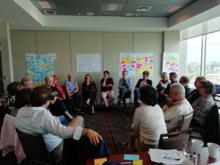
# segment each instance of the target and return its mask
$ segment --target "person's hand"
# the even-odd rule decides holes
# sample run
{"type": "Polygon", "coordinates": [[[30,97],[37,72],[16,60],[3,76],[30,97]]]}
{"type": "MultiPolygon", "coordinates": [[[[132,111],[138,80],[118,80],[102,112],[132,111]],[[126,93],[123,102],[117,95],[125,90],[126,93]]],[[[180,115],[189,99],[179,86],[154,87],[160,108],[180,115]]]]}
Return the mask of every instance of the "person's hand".
{"type": "Polygon", "coordinates": [[[100,134],[95,131],[91,129],[86,129],[85,134],[89,139],[91,143],[91,144],[96,145],[98,144],[101,139],[102,141],[102,138],[100,134]]]}

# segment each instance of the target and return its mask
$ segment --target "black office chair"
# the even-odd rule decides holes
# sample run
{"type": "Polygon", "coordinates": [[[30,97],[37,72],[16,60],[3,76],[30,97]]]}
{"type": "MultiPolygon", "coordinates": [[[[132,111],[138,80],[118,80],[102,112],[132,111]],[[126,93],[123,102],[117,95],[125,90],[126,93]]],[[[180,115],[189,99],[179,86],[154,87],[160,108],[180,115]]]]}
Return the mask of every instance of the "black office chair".
{"type": "Polygon", "coordinates": [[[177,131],[165,134],[161,134],[160,136],[158,148],[163,149],[172,149],[183,150],[183,149],[187,144],[189,140],[191,130],[193,129],[190,128],[185,130],[179,131],[177,131]]]}
{"type": "Polygon", "coordinates": [[[52,165],[53,164],[50,159],[49,157],[49,153],[44,142],[42,135],[38,135],[28,134],[21,131],[16,128],[16,131],[20,140],[25,153],[27,158],[29,159],[31,163],[35,163],[35,164],[40,162],[50,164],[52,165]]]}

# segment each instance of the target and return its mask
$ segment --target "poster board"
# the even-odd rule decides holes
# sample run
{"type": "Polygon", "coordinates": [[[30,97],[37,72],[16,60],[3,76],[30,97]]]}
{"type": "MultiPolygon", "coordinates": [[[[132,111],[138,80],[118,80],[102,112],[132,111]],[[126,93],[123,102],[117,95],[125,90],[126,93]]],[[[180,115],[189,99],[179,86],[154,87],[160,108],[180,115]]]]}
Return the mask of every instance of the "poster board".
{"type": "Polygon", "coordinates": [[[97,53],[80,53],[76,55],[77,71],[78,72],[101,72],[102,67],[100,66],[102,66],[101,63],[102,65],[101,58],[101,54],[97,53]]]}
{"type": "Polygon", "coordinates": [[[153,54],[151,53],[120,53],[119,66],[119,73],[120,75],[122,71],[125,70],[128,72],[128,76],[130,77],[142,75],[142,72],[148,70],[151,76],[153,75],[153,70],[155,62],[155,58],[153,54]]]}
{"type": "Polygon", "coordinates": [[[169,52],[164,52],[163,55],[163,61],[162,72],[168,72],[166,73],[174,72],[178,73],[179,71],[180,59],[180,55],[179,53],[169,52]]]}
{"type": "Polygon", "coordinates": [[[33,78],[33,83],[36,85],[40,85],[40,84],[44,83],[44,78],[45,76],[54,74],[55,66],[54,62],[56,58],[56,54],[52,53],[46,54],[41,54],[27,53],[25,57],[26,59],[26,63],[27,75],[33,78]]]}

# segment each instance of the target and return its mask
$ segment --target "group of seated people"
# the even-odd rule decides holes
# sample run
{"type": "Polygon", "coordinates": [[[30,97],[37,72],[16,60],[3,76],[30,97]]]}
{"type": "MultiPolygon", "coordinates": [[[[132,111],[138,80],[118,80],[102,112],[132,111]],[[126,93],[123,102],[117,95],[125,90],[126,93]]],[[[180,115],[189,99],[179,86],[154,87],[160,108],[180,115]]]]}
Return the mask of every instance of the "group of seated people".
{"type": "MultiPolygon", "coordinates": [[[[180,116],[193,112],[193,117],[192,124],[202,126],[203,124],[206,112],[214,105],[214,101],[212,95],[215,91],[214,85],[204,77],[196,77],[195,84],[196,89],[191,90],[188,85],[189,80],[186,76],[182,76],[178,83],[177,78],[177,74],[173,72],[170,73],[170,80],[166,73],[162,73],[162,78],[155,89],[152,85],[152,81],[148,79],[149,71],[143,71],[143,78],[138,80],[134,92],[134,100],[136,108],[134,114],[133,120],[130,126],[130,133],[128,147],[128,151],[132,152],[137,151],[144,151],[148,148],[155,148],[158,146],[159,138],[161,134],[178,130],[180,116]]],[[[65,84],[65,92],[62,86],[58,83],[58,79],[56,75],[45,77],[45,85],[34,87],[31,77],[26,77],[22,79],[21,83],[15,82],[9,84],[7,88],[9,96],[7,100],[7,106],[11,114],[16,116],[16,128],[24,132],[42,134],[46,145],[53,158],[58,161],[61,159],[62,155],[63,138],[71,138],[78,140],[83,135],[87,136],[92,144],[97,145],[102,138],[100,134],[93,130],[84,127],[84,119],[80,116],[73,117],[69,112],[68,102],[74,101],[76,108],[81,108],[81,98],[77,82],[71,74],[68,74],[68,79],[65,84]]],[[[82,86],[83,103],[90,107],[93,114],[94,112],[94,104],[97,93],[96,85],[90,74],[86,74],[82,86]]],[[[104,76],[101,80],[101,95],[106,107],[111,106],[113,99],[113,87],[114,83],[108,71],[104,71],[104,76]]],[[[127,76],[127,72],[123,71],[118,85],[119,91],[119,96],[118,105],[122,101],[125,105],[125,98],[131,95],[131,81],[127,76]]]]}
{"type": "MultiPolygon", "coordinates": [[[[34,87],[33,86],[31,78],[25,77],[21,82],[23,83],[16,82],[10,83],[7,88],[9,96],[6,100],[7,100],[6,106],[7,112],[15,117],[15,126],[18,130],[28,134],[40,134],[42,135],[50,156],[53,161],[57,163],[62,160],[63,152],[63,139],[71,138],[76,141],[80,140],[80,144],[88,145],[88,148],[95,148],[102,141],[102,136],[97,132],[91,129],[84,127],[84,118],[78,115],[74,117],[69,113],[62,99],[66,97],[61,91],[62,88],[58,85],[50,81],[57,77],[53,76],[46,76],[45,79],[45,85],[34,87]],[[59,110],[59,108],[63,110],[59,116],[53,115],[53,111],[59,110]],[[81,137],[86,137],[90,143],[89,145],[86,141],[82,142],[81,137]],[[58,90],[52,89],[53,87],[58,90]],[[53,105],[57,105],[54,108],[53,105]]],[[[66,148],[71,148],[67,146],[66,148]]]]}
{"type": "Polygon", "coordinates": [[[214,105],[213,95],[215,91],[215,87],[212,82],[201,76],[196,78],[195,83],[195,89],[191,90],[188,85],[188,78],[185,76],[181,77],[178,84],[177,78],[177,74],[171,71],[170,76],[170,80],[167,79],[166,73],[162,73],[162,80],[158,84],[156,89],[150,85],[146,85],[140,88],[140,98],[141,102],[140,106],[135,109],[133,121],[129,128],[130,132],[128,147],[128,151],[134,152],[135,151],[144,151],[148,148],[154,148],[158,147],[159,139],[161,134],[173,132],[178,131],[180,122],[181,116],[193,113],[193,117],[191,123],[191,127],[198,126],[203,127],[206,114],[209,112],[214,105]],[[159,104],[161,100],[162,104],[159,104]]]}

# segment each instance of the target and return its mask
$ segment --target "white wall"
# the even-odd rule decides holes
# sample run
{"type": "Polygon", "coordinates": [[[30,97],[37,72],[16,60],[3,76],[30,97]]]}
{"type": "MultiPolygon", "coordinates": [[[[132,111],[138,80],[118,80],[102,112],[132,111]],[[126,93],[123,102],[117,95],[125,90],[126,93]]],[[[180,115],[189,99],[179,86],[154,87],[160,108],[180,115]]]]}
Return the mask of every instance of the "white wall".
{"type": "MultiPolygon", "coordinates": [[[[160,78],[162,55],[163,50],[174,52],[179,52],[179,32],[147,32],[143,33],[129,32],[78,32],[44,31],[17,31],[13,30],[11,33],[13,59],[15,80],[20,81],[26,74],[25,57],[25,53],[57,53],[57,59],[55,62],[55,71],[62,83],[65,81],[67,73],[71,72],[75,74],[79,82],[83,82],[84,73],[76,73],[76,53],[102,53],[102,70],[109,70],[114,80],[115,84],[114,89],[117,94],[117,86],[119,78],[119,58],[120,52],[150,52],[155,55],[156,63],[154,70],[154,74],[149,77],[153,80],[153,85],[156,86],[160,78]]],[[[99,89],[102,73],[91,73],[99,89]]],[[[133,84],[134,86],[138,78],[139,77],[133,78],[133,84]]]]}

